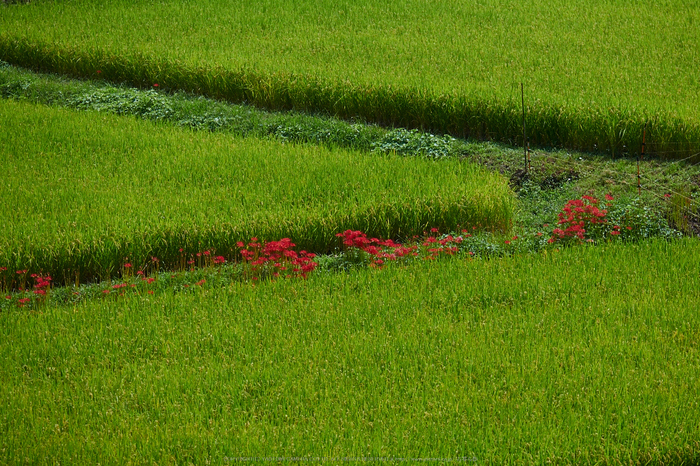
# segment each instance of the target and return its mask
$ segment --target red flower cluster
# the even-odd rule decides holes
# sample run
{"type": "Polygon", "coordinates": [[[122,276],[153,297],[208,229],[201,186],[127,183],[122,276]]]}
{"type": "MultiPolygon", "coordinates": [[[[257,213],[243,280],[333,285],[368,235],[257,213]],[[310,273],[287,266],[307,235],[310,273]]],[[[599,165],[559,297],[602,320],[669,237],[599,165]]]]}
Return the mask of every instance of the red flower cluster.
{"type": "MultiPolygon", "coordinates": [[[[548,241],[551,243],[561,239],[570,238],[576,238],[582,241],[585,239],[586,233],[597,225],[603,225],[607,223],[606,216],[608,210],[598,208],[599,200],[591,196],[585,195],[581,199],[569,200],[559,215],[559,219],[558,224],[565,228],[555,228],[553,231],[553,237],[548,241]]],[[[606,200],[613,200],[612,196],[606,194],[606,200]]]]}
{"type": "MultiPolygon", "coordinates": [[[[434,236],[427,237],[422,244],[427,247],[428,255],[425,259],[436,259],[441,253],[449,255],[453,255],[458,251],[458,247],[456,245],[462,242],[463,238],[459,236],[455,237],[449,235],[439,240],[434,236]]],[[[437,229],[432,229],[430,232],[437,233],[437,229]]]]}
{"type": "Polygon", "coordinates": [[[298,276],[305,279],[318,265],[313,259],[315,254],[304,251],[297,252],[292,249],[296,246],[289,238],[284,238],[278,241],[272,241],[268,243],[260,243],[257,238],[253,238],[247,245],[242,242],[237,243],[244,260],[252,267],[253,279],[257,279],[260,274],[269,271],[273,277],[286,276],[298,276]]]}
{"type": "Polygon", "coordinates": [[[360,231],[347,230],[344,232],[335,235],[343,239],[343,245],[347,248],[353,248],[366,252],[371,258],[371,266],[383,266],[386,260],[394,261],[404,257],[417,256],[417,246],[412,246],[408,247],[395,243],[392,239],[382,240],[375,238],[367,238],[366,234],[360,231]]]}
{"type": "Polygon", "coordinates": [[[48,275],[44,276],[37,274],[32,274],[31,276],[35,281],[33,293],[39,296],[45,296],[47,292],[51,285],[52,277],[48,275]]]}

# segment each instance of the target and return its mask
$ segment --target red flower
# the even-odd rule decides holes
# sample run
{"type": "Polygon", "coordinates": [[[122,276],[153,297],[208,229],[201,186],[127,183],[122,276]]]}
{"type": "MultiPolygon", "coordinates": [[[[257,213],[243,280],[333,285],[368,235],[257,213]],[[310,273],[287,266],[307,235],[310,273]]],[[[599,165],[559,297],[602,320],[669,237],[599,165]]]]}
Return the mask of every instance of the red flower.
{"type": "Polygon", "coordinates": [[[153,87],[157,87],[155,88],[159,87],[159,84],[158,83],[154,83],[153,86],[153,87]]]}
{"type": "Polygon", "coordinates": [[[605,198],[607,201],[611,201],[615,199],[614,198],[611,194],[607,194],[606,193],[605,198]]]}

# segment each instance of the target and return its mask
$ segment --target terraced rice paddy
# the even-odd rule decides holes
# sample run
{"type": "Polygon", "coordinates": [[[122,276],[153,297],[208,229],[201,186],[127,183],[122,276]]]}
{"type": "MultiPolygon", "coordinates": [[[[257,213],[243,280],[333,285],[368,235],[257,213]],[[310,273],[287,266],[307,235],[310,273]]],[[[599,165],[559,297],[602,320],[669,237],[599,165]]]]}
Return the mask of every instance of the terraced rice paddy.
{"type": "Polygon", "coordinates": [[[269,241],[289,236],[303,249],[324,253],[339,246],[336,234],[347,229],[364,230],[367,234],[397,239],[419,234],[433,226],[445,230],[476,226],[482,229],[506,231],[510,225],[514,200],[504,179],[467,162],[451,159],[436,161],[338,150],[197,132],[133,119],[55,109],[18,102],[4,101],[0,103],[0,160],[4,169],[0,224],[6,225],[0,244],[0,261],[10,274],[22,269],[50,274],[60,282],[112,277],[118,274],[124,261],[140,265],[154,256],[173,267],[181,256],[179,248],[195,253],[208,249],[230,258],[237,242],[256,237],[269,241]]]}
{"type": "Polygon", "coordinates": [[[574,5],[559,1],[515,2],[506,6],[493,2],[423,2],[412,0],[379,4],[367,1],[339,2],[196,2],[58,2],[40,1],[4,8],[0,17],[0,58],[25,66],[82,76],[183,89],[278,108],[294,108],[466,135],[522,142],[520,98],[520,82],[527,88],[529,137],[534,144],[617,151],[640,151],[643,128],[647,123],[649,150],[681,157],[700,151],[700,122],[698,112],[698,62],[700,10],[697,5],[646,1],[632,5],[597,1],[574,5]]]}
{"type": "Polygon", "coordinates": [[[635,246],[584,247],[541,255],[478,261],[463,259],[421,263],[407,268],[365,269],[345,274],[311,275],[307,281],[282,280],[257,286],[237,284],[223,288],[204,285],[191,292],[158,291],[155,295],[111,296],[74,305],[48,306],[38,313],[14,311],[0,315],[0,457],[4,462],[135,463],[223,463],[227,458],[258,457],[355,458],[470,458],[477,463],[694,464],[699,459],[698,344],[700,325],[697,309],[700,285],[698,243],[694,240],[675,243],[651,242],[635,246]]]}

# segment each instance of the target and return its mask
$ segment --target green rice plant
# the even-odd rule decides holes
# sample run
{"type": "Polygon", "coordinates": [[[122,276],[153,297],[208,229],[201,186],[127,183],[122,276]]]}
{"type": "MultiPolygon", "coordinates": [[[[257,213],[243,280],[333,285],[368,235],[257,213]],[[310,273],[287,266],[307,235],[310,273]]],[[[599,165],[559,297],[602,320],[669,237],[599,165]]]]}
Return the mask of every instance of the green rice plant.
{"type": "Polygon", "coordinates": [[[533,144],[622,153],[625,146],[636,153],[646,124],[648,149],[677,159],[698,152],[700,133],[695,87],[699,76],[694,53],[698,43],[697,29],[692,25],[700,19],[697,5],[645,1],[636,5],[613,4],[601,0],[575,5],[557,0],[519,1],[507,5],[445,2],[438,5],[412,0],[380,5],[366,0],[351,2],[286,2],[245,4],[204,1],[190,6],[170,0],[153,4],[137,0],[118,2],[77,1],[71,2],[36,2],[4,8],[0,20],[0,59],[31,68],[87,78],[98,78],[140,86],[182,90],[270,108],[328,113],[346,118],[358,117],[376,123],[522,144],[520,84],[525,83],[528,133],[533,144]]]}
{"type": "Polygon", "coordinates": [[[700,224],[700,216],[698,213],[698,203],[685,188],[680,191],[665,196],[668,203],[668,218],[671,224],[679,231],[688,235],[694,235],[698,225],[700,224]]]}
{"type": "Polygon", "coordinates": [[[513,198],[504,179],[465,161],[450,159],[437,161],[266,141],[253,138],[240,139],[224,134],[196,132],[157,123],[96,113],[83,113],[3,100],[0,104],[0,161],[3,165],[0,222],[4,227],[0,245],[0,261],[7,277],[17,287],[16,270],[50,274],[59,284],[119,276],[126,261],[138,269],[148,266],[156,256],[161,266],[176,268],[181,260],[181,247],[188,254],[209,250],[230,259],[237,253],[236,243],[256,236],[268,242],[292,237],[300,248],[312,252],[328,252],[337,245],[335,234],[346,229],[362,230],[373,236],[398,239],[417,234],[432,226],[447,231],[463,225],[480,225],[487,230],[506,231],[511,225],[513,198]]]}
{"type": "Polygon", "coordinates": [[[307,281],[279,280],[257,285],[193,286],[187,291],[156,287],[154,294],[97,297],[77,304],[50,305],[38,312],[18,307],[0,314],[0,461],[4,463],[225,463],[253,457],[312,458],[395,458],[463,460],[489,464],[561,463],[568,464],[694,464],[700,459],[698,381],[700,320],[698,314],[700,245],[696,240],[656,241],[633,244],[610,244],[484,261],[464,258],[418,262],[405,268],[363,269],[344,274],[312,274],[307,281]]]}

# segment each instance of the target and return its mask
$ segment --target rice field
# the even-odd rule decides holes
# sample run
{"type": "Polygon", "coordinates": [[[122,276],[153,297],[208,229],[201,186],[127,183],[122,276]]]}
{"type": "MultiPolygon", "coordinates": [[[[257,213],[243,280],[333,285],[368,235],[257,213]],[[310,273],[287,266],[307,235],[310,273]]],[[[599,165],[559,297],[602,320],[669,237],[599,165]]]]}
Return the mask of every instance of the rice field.
{"type": "Polygon", "coordinates": [[[254,286],[237,283],[221,286],[207,284],[185,293],[167,287],[151,295],[108,296],[72,305],[48,305],[36,313],[16,308],[0,314],[0,460],[4,463],[199,464],[233,462],[237,458],[356,458],[438,458],[493,464],[696,464],[700,458],[698,384],[700,322],[696,305],[700,298],[699,247],[696,240],[576,248],[486,261],[463,257],[402,267],[356,270],[346,274],[312,274],[307,281],[282,280],[254,286]]]}
{"type": "Polygon", "coordinates": [[[645,123],[649,143],[647,150],[680,158],[700,150],[700,125],[697,88],[700,77],[698,66],[700,8],[694,4],[644,1],[633,5],[598,0],[581,4],[551,0],[502,4],[495,2],[426,2],[411,0],[381,4],[374,2],[221,2],[104,2],[88,1],[58,2],[38,0],[30,4],[3,7],[0,17],[0,59],[32,68],[148,86],[182,89],[264,106],[322,112],[386,124],[420,128],[459,135],[522,143],[520,83],[525,84],[529,138],[533,144],[618,152],[639,152],[645,123]]]}
{"type": "Polygon", "coordinates": [[[163,266],[173,267],[181,260],[180,248],[191,254],[208,250],[230,259],[237,253],[236,243],[256,237],[268,241],[291,238],[304,250],[325,253],[341,245],[335,235],[347,229],[361,230],[373,236],[401,239],[434,227],[447,231],[460,226],[506,232],[512,221],[513,197],[504,178],[467,162],[454,159],[434,160],[367,153],[201,132],[151,122],[91,112],[79,112],[5,100],[0,101],[0,163],[3,167],[0,219],[4,231],[0,243],[0,274],[13,275],[17,270],[50,274],[59,284],[118,276],[125,261],[140,267],[155,256],[163,266]]]}
{"type": "Polygon", "coordinates": [[[129,0],[37,0],[0,4],[0,464],[216,464],[236,462],[434,461],[498,464],[699,464],[700,244],[672,228],[694,231],[697,174],[679,160],[700,152],[699,5],[644,0],[635,4],[595,0],[578,5],[555,0],[527,2],[320,1],[192,2],[129,0]],[[630,198],[631,160],[590,169],[591,180],[574,183],[591,155],[569,154],[565,164],[543,150],[538,160],[542,180],[520,178],[518,199],[503,175],[476,165],[469,158],[495,169],[512,163],[514,150],[445,137],[440,133],[522,144],[521,82],[525,90],[527,136],[533,145],[635,154],[646,127],[647,152],[680,162],[643,167],[647,197],[630,198]],[[654,206],[674,210],[668,219],[643,203],[649,196],[661,197],[654,206]],[[44,77],[6,64],[58,74],[44,77]],[[253,111],[248,105],[295,113],[253,111]],[[404,131],[399,127],[429,130],[438,135],[404,131]],[[196,95],[248,104],[235,106],[196,95]]]}

